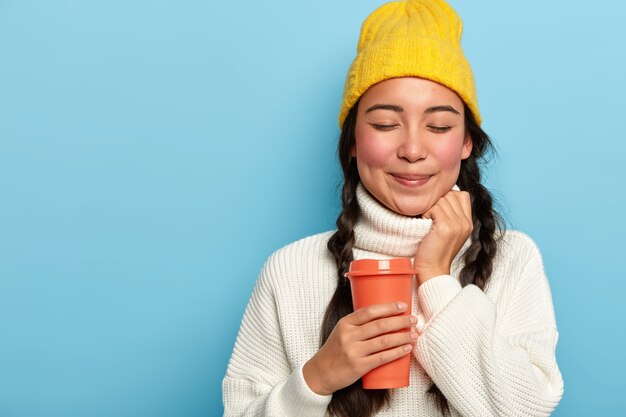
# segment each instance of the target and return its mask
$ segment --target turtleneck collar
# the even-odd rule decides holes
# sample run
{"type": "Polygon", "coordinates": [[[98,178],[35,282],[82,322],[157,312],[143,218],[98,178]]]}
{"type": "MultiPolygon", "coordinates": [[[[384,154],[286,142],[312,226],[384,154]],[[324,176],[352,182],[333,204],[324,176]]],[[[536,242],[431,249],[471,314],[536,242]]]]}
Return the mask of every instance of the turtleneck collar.
{"type": "MultiPolygon", "coordinates": [[[[430,230],[432,225],[432,219],[419,218],[401,215],[391,210],[379,202],[359,182],[356,192],[357,199],[361,212],[354,229],[355,237],[355,248],[386,255],[393,257],[414,257],[418,245],[430,230]]],[[[457,255],[457,259],[471,243],[471,235],[457,255]]],[[[459,187],[455,183],[453,190],[460,191],[459,187]]]]}

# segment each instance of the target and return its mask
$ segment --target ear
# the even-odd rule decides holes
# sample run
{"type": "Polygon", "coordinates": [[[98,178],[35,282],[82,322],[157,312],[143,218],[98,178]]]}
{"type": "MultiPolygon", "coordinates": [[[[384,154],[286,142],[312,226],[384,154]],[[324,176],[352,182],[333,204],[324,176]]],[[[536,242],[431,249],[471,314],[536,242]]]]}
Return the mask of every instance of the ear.
{"type": "Polygon", "coordinates": [[[461,158],[463,160],[467,159],[470,155],[473,147],[473,142],[471,136],[469,132],[466,132],[465,138],[463,144],[461,158]]]}
{"type": "Polygon", "coordinates": [[[353,145],[351,149],[351,157],[354,158],[356,157],[356,145],[353,145]]]}

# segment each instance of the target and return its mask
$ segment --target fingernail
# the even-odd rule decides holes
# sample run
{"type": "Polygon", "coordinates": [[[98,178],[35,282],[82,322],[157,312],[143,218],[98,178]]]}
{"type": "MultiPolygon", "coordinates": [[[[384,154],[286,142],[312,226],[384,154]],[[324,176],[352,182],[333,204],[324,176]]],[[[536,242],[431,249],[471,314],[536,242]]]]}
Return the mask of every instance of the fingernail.
{"type": "Polygon", "coordinates": [[[416,340],[417,338],[417,333],[415,331],[411,331],[411,339],[416,340]]]}
{"type": "Polygon", "coordinates": [[[407,308],[407,304],[403,302],[398,302],[397,305],[399,310],[403,310],[407,308]]]}

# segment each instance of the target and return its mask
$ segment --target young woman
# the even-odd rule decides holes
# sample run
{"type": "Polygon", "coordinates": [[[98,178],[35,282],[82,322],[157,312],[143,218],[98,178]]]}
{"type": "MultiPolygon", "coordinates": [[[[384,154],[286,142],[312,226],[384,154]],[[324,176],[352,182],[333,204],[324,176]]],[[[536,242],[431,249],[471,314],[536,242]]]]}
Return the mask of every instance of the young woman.
{"type": "Polygon", "coordinates": [[[557,332],[551,296],[538,246],[524,233],[504,229],[502,220],[492,206],[492,197],[480,181],[479,160],[492,146],[482,128],[472,73],[460,46],[462,22],[454,11],[444,0],[413,0],[384,4],[363,22],[357,55],[347,77],[339,119],[341,130],[338,154],[344,175],[343,206],[336,230],[304,238],[275,252],[264,266],[247,307],[223,384],[225,416],[461,416],[548,416],[557,405],[563,393],[563,381],[555,359],[557,332]],[[353,312],[350,285],[344,275],[353,259],[411,257],[416,274],[412,316],[398,315],[408,307],[399,303],[376,304],[353,312]],[[358,380],[371,369],[406,355],[411,355],[411,386],[385,390],[364,390],[358,380]],[[413,332],[386,334],[407,327],[413,332]]]}

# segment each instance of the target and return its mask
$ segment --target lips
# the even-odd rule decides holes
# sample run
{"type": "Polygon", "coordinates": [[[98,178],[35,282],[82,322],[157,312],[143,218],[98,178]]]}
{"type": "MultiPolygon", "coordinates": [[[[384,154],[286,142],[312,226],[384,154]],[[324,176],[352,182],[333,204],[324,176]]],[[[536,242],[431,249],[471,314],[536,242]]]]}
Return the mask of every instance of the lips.
{"type": "Polygon", "coordinates": [[[393,177],[404,179],[410,181],[422,180],[430,178],[431,175],[427,175],[411,174],[392,173],[391,175],[395,176],[393,177]]]}
{"type": "Polygon", "coordinates": [[[410,187],[417,187],[422,185],[428,182],[432,175],[409,174],[401,173],[392,173],[391,176],[399,183],[405,186],[410,187]]]}

